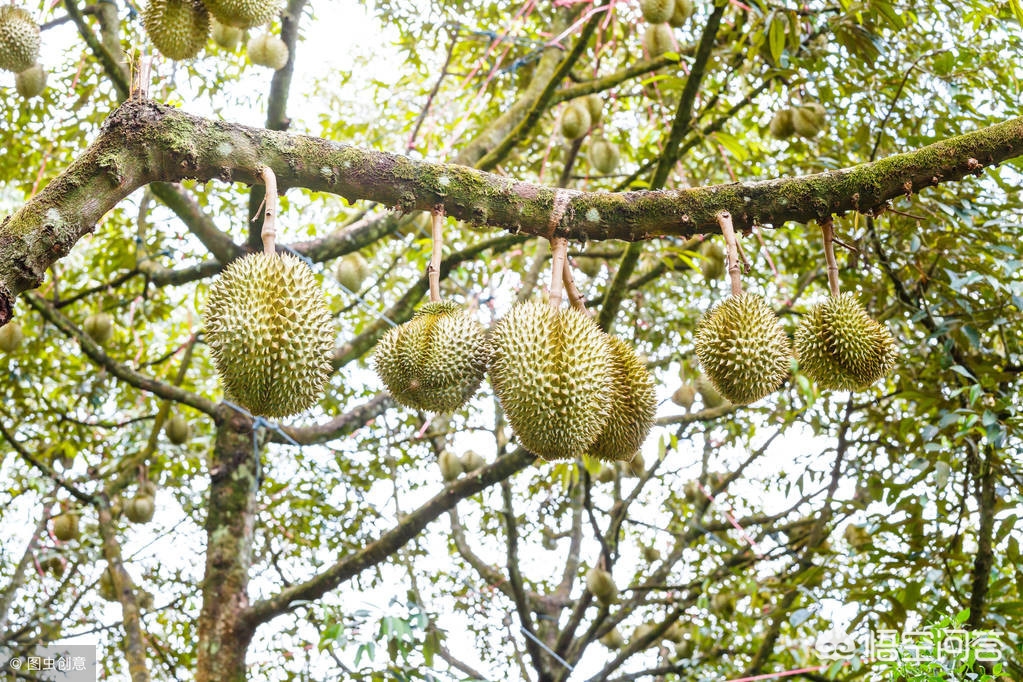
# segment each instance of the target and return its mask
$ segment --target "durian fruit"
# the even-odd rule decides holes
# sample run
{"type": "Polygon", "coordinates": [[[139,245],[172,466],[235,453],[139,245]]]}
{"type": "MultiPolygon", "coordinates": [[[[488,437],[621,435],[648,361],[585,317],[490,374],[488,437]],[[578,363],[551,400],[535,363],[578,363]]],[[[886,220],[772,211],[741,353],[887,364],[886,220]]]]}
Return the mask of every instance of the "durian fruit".
{"type": "Polygon", "coordinates": [[[174,414],[167,422],[165,428],[165,432],[170,442],[175,445],[180,445],[186,443],[191,437],[191,427],[187,420],[179,414],[174,414]]]}
{"type": "Polygon", "coordinates": [[[672,30],[668,23],[648,24],[643,37],[643,46],[647,53],[649,58],[656,58],[668,52],[674,51],[675,47],[673,40],[672,30]]]}
{"type": "Polygon", "coordinates": [[[725,255],[724,251],[716,241],[704,240],[699,247],[699,253],[702,257],[700,264],[701,273],[705,280],[709,282],[718,280],[725,274],[725,255]]]}
{"type": "Polygon", "coordinates": [[[484,376],[489,356],[489,349],[485,331],[481,324],[459,305],[452,302],[431,302],[422,306],[409,322],[392,329],[378,342],[375,353],[375,369],[396,401],[408,407],[436,412],[445,412],[458,409],[476,393],[484,376]]]}
{"type": "Polygon", "coordinates": [[[625,643],[624,638],[618,628],[614,627],[602,636],[599,640],[600,643],[610,650],[617,650],[622,648],[625,643]]]}
{"type": "Polygon", "coordinates": [[[67,541],[78,539],[80,535],[79,522],[79,517],[77,513],[71,512],[65,512],[53,517],[53,534],[58,540],[67,541]]]}
{"type": "Polygon", "coordinates": [[[18,74],[30,68],[36,63],[39,54],[40,40],[40,30],[29,12],[22,8],[10,4],[0,6],[0,68],[18,74]]]}
{"type": "Polygon", "coordinates": [[[587,158],[593,169],[602,174],[610,174],[617,168],[620,158],[620,153],[616,145],[603,137],[596,137],[590,141],[587,158]]]}
{"type": "Polygon", "coordinates": [[[369,273],[369,265],[365,258],[358,252],[353,252],[344,256],[337,261],[335,268],[335,277],[339,283],[351,292],[356,293],[360,291],[365,280],[369,273]]]}
{"type": "Polygon", "coordinates": [[[262,25],[268,23],[281,13],[281,0],[204,0],[205,4],[209,11],[217,20],[226,25],[244,29],[262,25]]]}
{"type": "Polygon", "coordinates": [[[704,372],[721,395],[738,404],[747,404],[757,401],[777,389],[788,375],[792,353],[789,340],[773,311],[760,296],[748,293],[731,296],[704,316],[697,325],[695,336],[695,350],[704,372]]]}
{"type": "Polygon", "coordinates": [[[645,545],[640,549],[644,560],[648,563],[652,563],[659,560],[661,557],[661,552],[656,548],[651,545],[645,545]]]}
{"type": "Polygon", "coordinates": [[[650,24],[661,24],[667,22],[673,15],[675,8],[675,0],[640,0],[640,10],[645,21],[650,24]]]}
{"type": "Polygon", "coordinates": [[[579,102],[573,102],[566,107],[562,116],[560,126],[562,135],[568,140],[575,140],[582,136],[590,129],[592,122],[588,108],[585,103],[579,102]]]}
{"type": "Polygon", "coordinates": [[[792,117],[792,127],[797,134],[808,139],[814,138],[823,128],[826,123],[826,113],[822,106],[816,103],[801,106],[793,110],[792,117]]]}
{"type": "Polygon", "coordinates": [[[39,566],[44,572],[55,578],[59,578],[63,576],[66,566],[65,562],[59,554],[50,554],[39,560],[39,566]]]}
{"type": "Polygon", "coordinates": [[[769,131],[772,136],[777,139],[785,139],[791,136],[795,131],[793,116],[794,109],[789,108],[785,108],[776,112],[772,118],[769,125],[769,131]]]}
{"type": "Polygon", "coordinates": [[[591,94],[583,100],[590,115],[591,123],[593,125],[599,124],[603,118],[603,112],[604,102],[601,96],[597,94],[591,94]]]}
{"type": "Polygon", "coordinates": [[[646,367],[630,346],[616,337],[608,336],[611,361],[611,390],[608,420],[604,430],[587,452],[592,456],[606,461],[630,461],[644,442],[652,426],[656,409],[656,401],[653,379],[646,367]]]}
{"type": "Polygon", "coordinates": [[[244,36],[244,30],[236,27],[223,24],[214,17],[211,22],[212,34],[212,38],[217,45],[226,50],[233,52],[238,46],[244,36]]]}
{"type": "Polygon", "coordinates": [[[894,340],[886,328],[871,318],[852,293],[843,293],[814,305],[801,321],[795,335],[795,349],[801,370],[823,389],[858,390],[866,388],[891,371],[898,356],[894,340]]]}
{"type": "Polygon", "coordinates": [[[83,329],[88,336],[100,346],[106,345],[112,337],[114,331],[112,315],[105,313],[97,313],[88,316],[83,324],[83,329]]]}
{"type": "Polygon", "coordinates": [[[0,329],[0,349],[6,353],[12,353],[18,349],[23,342],[24,336],[21,325],[15,321],[10,321],[0,329]]]}
{"type": "Polygon", "coordinates": [[[129,521],[133,523],[144,524],[150,522],[153,518],[155,510],[155,501],[153,497],[141,492],[124,503],[123,512],[129,521]]]}
{"type": "Polygon", "coordinates": [[[210,15],[205,5],[199,0],[149,0],[141,14],[144,29],[156,48],[164,55],[173,60],[189,59],[197,55],[206,44],[210,33],[210,15]]]}
{"type": "Polygon", "coordinates": [[[719,407],[725,404],[726,400],[718,391],[711,382],[701,375],[696,382],[696,389],[706,409],[711,409],[719,407]]]}
{"type": "Polygon", "coordinates": [[[269,33],[264,33],[250,39],[247,46],[247,51],[250,61],[256,65],[268,67],[276,71],[281,69],[288,63],[289,51],[286,44],[278,37],[269,33]]]}
{"type": "Polygon", "coordinates": [[[485,466],[486,462],[483,457],[474,451],[470,450],[463,454],[460,460],[462,468],[465,473],[471,473],[485,466]]]}
{"type": "Polygon", "coordinates": [[[607,606],[614,602],[617,597],[618,591],[610,573],[597,567],[594,567],[589,569],[586,575],[586,585],[588,590],[593,594],[600,604],[607,606]]]}
{"type": "Polygon", "coordinates": [[[229,399],[238,402],[256,415],[278,417],[293,415],[315,404],[320,397],[332,369],[331,359],[335,345],[335,333],[324,295],[309,267],[291,254],[256,253],[231,262],[211,286],[204,312],[206,340],[229,399]]]}
{"type": "Polygon", "coordinates": [[[458,478],[463,472],[463,463],[455,454],[445,449],[438,457],[438,464],[442,474],[444,481],[449,482],[458,478]]]}
{"type": "Polygon", "coordinates": [[[35,97],[39,95],[44,91],[46,86],[47,74],[44,68],[40,64],[36,64],[17,74],[15,80],[15,87],[20,96],[27,100],[35,97]]]}
{"type": "Polygon", "coordinates": [[[679,406],[684,408],[688,412],[691,408],[695,400],[697,394],[697,390],[695,386],[689,383],[685,383],[676,390],[672,396],[672,402],[679,406]]]}
{"type": "Polygon", "coordinates": [[[691,0],[675,0],[673,14],[668,20],[669,25],[674,28],[680,28],[685,24],[693,12],[693,5],[691,0]]]}
{"type": "Polygon", "coordinates": [[[524,448],[545,460],[573,458],[587,451],[603,431],[608,419],[611,388],[611,362],[608,338],[588,316],[574,309],[555,311],[544,300],[516,304],[494,327],[492,334],[491,382],[509,421],[524,448]]]}
{"type": "Polygon", "coordinates": [[[118,600],[113,578],[109,568],[102,572],[99,580],[98,591],[99,596],[104,600],[109,602],[113,602],[118,600]]]}

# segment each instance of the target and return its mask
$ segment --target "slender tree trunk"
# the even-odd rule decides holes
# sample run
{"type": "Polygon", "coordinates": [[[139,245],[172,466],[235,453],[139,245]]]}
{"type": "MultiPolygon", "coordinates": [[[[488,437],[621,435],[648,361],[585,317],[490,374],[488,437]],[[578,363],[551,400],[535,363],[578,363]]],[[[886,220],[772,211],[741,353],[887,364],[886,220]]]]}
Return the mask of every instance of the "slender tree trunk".
{"type": "Polygon", "coordinates": [[[203,589],[203,603],[198,625],[197,682],[238,682],[246,679],[246,652],[254,631],[241,625],[240,616],[248,606],[247,587],[251,562],[256,493],[258,489],[258,460],[254,445],[251,420],[225,407],[219,426],[210,465],[211,486],[206,526],[207,536],[207,557],[203,589]]]}

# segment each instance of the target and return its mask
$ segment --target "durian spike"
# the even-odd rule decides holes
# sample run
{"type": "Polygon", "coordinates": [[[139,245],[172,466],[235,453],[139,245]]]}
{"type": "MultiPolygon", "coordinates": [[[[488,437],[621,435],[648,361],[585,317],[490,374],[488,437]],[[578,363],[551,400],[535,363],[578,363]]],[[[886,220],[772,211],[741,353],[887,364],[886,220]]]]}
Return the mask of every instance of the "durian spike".
{"type": "Polygon", "coordinates": [[[564,290],[564,275],[566,268],[568,241],[565,237],[553,237],[550,239],[552,254],[552,274],[550,288],[550,297],[549,302],[552,309],[556,310],[560,309],[562,299],[564,290]]]}
{"type": "Polygon", "coordinates": [[[442,256],[443,237],[442,230],[445,213],[442,205],[438,204],[432,209],[432,225],[431,229],[432,247],[432,257],[427,269],[430,289],[430,302],[440,302],[440,271],[442,256]]]}
{"type": "Polygon", "coordinates": [[[570,265],[566,262],[563,271],[563,283],[571,305],[574,308],[591,316],[592,312],[587,309],[583,298],[575,283],[570,265]]]}
{"type": "Polygon", "coordinates": [[[832,296],[837,297],[840,293],[837,262],[835,257],[833,244],[834,238],[833,223],[832,218],[829,216],[819,223],[822,231],[824,244],[824,252],[827,265],[827,271],[830,291],[832,296]]]}
{"type": "Polygon", "coordinates": [[[726,211],[721,211],[716,216],[726,243],[727,269],[730,278],[732,295],[737,296],[742,294],[741,275],[738,254],[738,245],[730,213],[726,211]]]}
{"type": "Polygon", "coordinates": [[[259,172],[263,179],[266,188],[264,200],[264,220],[261,232],[261,237],[265,254],[270,255],[275,253],[277,203],[277,186],[275,174],[269,167],[262,167],[259,172]]]}

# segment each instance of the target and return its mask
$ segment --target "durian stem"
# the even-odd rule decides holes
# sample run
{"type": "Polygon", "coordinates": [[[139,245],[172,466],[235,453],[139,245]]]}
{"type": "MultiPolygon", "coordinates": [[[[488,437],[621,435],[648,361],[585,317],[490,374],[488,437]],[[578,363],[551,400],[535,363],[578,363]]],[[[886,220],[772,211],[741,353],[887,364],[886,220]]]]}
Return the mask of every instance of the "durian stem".
{"type": "Polygon", "coordinates": [[[427,269],[430,291],[430,302],[440,302],[440,271],[442,256],[443,237],[442,232],[443,222],[445,214],[443,206],[438,204],[432,209],[432,226],[431,230],[432,246],[432,257],[427,269]]]}
{"type": "Polygon", "coordinates": [[[264,220],[261,232],[261,237],[265,254],[275,254],[277,202],[277,188],[276,177],[272,169],[264,167],[259,170],[266,188],[264,203],[264,220]]]}
{"type": "Polygon", "coordinates": [[[555,310],[560,309],[563,296],[564,274],[566,267],[568,243],[568,239],[561,237],[555,237],[550,240],[552,255],[552,273],[550,289],[550,306],[555,310]]]}
{"type": "Polygon", "coordinates": [[[824,252],[827,265],[827,271],[830,291],[832,296],[837,297],[840,293],[837,261],[835,256],[833,243],[834,239],[833,222],[830,216],[819,223],[822,231],[824,244],[824,252]]]}
{"type": "Polygon", "coordinates": [[[738,254],[738,244],[733,226],[731,214],[727,211],[721,211],[716,214],[718,223],[725,240],[726,245],[727,269],[731,284],[731,292],[734,297],[742,294],[741,275],[738,254]]]}
{"type": "Polygon", "coordinates": [[[563,283],[570,303],[573,308],[585,313],[590,314],[586,307],[585,302],[580,292],[575,283],[570,265],[566,262],[563,269],[563,283]]]}

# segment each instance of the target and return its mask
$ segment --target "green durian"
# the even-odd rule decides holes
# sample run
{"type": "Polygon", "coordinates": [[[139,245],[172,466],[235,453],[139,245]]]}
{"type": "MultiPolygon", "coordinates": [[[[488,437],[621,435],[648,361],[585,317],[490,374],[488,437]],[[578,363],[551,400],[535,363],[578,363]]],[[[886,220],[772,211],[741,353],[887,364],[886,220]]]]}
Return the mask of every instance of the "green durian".
{"type": "Polygon", "coordinates": [[[812,117],[820,128],[823,128],[827,122],[827,111],[819,102],[805,102],[801,107],[806,113],[808,115],[812,117]]]}
{"type": "Polygon", "coordinates": [[[574,309],[555,311],[543,300],[516,304],[508,314],[495,325],[492,336],[491,382],[511,425],[525,449],[546,460],[573,458],[585,452],[597,440],[607,423],[611,392],[611,362],[608,338],[588,316],[574,309]]]}
{"type": "Polygon", "coordinates": [[[620,158],[620,153],[617,146],[613,143],[602,137],[596,137],[590,141],[587,158],[593,169],[602,174],[610,174],[617,168],[620,158]]]}
{"type": "Polygon", "coordinates": [[[191,427],[186,419],[178,414],[174,414],[167,422],[165,428],[165,432],[170,442],[175,445],[180,445],[185,443],[191,438],[191,427]]]}
{"type": "Polygon", "coordinates": [[[614,602],[617,597],[618,591],[610,573],[597,567],[594,567],[589,569],[586,575],[586,585],[588,590],[593,594],[600,604],[607,606],[614,602]]]}
{"type": "Polygon", "coordinates": [[[757,401],[777,389],[788,375],[792,353],[789,340],[773,311],[759,295],[744,293],[737,296],[732,295],[704,316],[697,325],[695,337],[695,350],[704,372],[721,395],[738,404],[747,404],[757,401]]]}
{"type": "Polygon", "coordinates": [[[247,53],[251,62],[256,65],[268,67],[276,71],[282,69],[287,64],[289,57],[289,51],[286,44],[278,37],[269,33],[263,33],[250,39],[247,46],[247,53]]]}
{"type": "Polygon", "coordinates": [[[80,538],[79,519],[78,514],[73,512],[65,512],[53,517],[53,534],[57,539],[65,542],[80,538]]]}
{"type": "Polygon", "coordinates": [[[616,337],[608,336],[611,364],[611,390],[608,420],[604,430],[587,452],[594,457],[609,461],[631,461],[644,442],[653,424],[656,407],[656,399],[653,379],[646,367],[630,346],[616,337]]]}
{"type": "Polygon", "coordinates": [[[464,471],[462,462],[455,454],[445,449],[438,457],[438,464],[441,471],[443,480],[449,482],[456,480],[464,471]]]}
{"type": "Polygon", "coordinates": [[[113,602],[118,600],[117,592],[114,583],[110,568],[106,568],[100,577],[98,587],[98,594],[104,601],[113,602]]]}
{"type": "Polygon", "coordinates": [[[12,4],[0,6],[0,68],[17,74],[31,68],[38,59],[40,44],[40,29],[28,11],[12,4]]]}
{"type": "Polygon", "coordinates": [[[83,330],[90,338],[100,346],[104,346],[111,340],[114,331],[113,322],[113,317],[107,313],[97,313],[88,316],[83,324],[83,330]]]}
{"type": "Polygon", "coordinates": [[[706,281],[717,281],[725,274],[725,252],[717,242],[708,240],[704,240],[699,247],[699,254],[703,257],[700,262],[701,273],[706,281]]]}
{"type": "Polygon", "coordinates": [[[150,522],[154,516],[155,508],[155,501],[153,497],[145,494],[139,494],[124,503],[123,512],[127,519],[132,523],[143,524],[150,522]]]}
{"type": "Polygon", "coordinates": [[[226,25],[244,29],[262,25],[268,23],[281,13],[282,5],[281,0],[204,0],[205,4],[209,11],[217,20],[226,25]]]}
{"type": "Polygon", "coordinates": [[[215,43],[222,48],[229,51],[234,51],[238,46],[244,36],[244,30],[237,27],[226,25],[214,18],[211,23],[212,33],[212,37],[215,43]]]}
{"type": "Polygon", "coordinates": [[[675,9],[675,0],[640,0],[640,10],[645,21],[650,24],[661,24],[666,22],[673,16],[675,9]]]}
{"type": "Polygon", "coordinates": [[[672,402],[679,406],[684,408],[688,412],[695,401],[697,390],[692,384],[686,383],[674,392],[672,396],[672,402]]]}
{"type": "Polygon", "coordinates": [[[310,268],[297,258],[288,254],[255,253],[231,262],[211,286],[205,309],[205,338],[229,399],[238,402],[256,415],[278,417],[293,415],[315,404],[320,397],[332,369],[331,360],[335,344],[335,333],[324,295],[310,268]]]}
{"type": "Polygon", "coordinates": [[[894,339],[885,327],[872,319],[851,293],[845,293],[838,296],[833,296],[813,306],[803,318],[795,334],[795,351],[802,371],[823,389],[860,390],[869,386],[890,372],[894,366],[897,355],[894,339]]]}
{"type": "Polygon", "coordinates": [[[589,111],[585,103],[577,102],[573,102],[567,106],[562,116],[560,126],[562,135],[568,140],[574,140],[584,135],[589,129],[592,123],[589,111]]]}
{"type": "Polygon", "coordinates": [[[4,326],[0,328],[0,349],[6,353],[12,353],[20,347],[24,339],[24,335],[21,325],[15,321],[10,321],[4,326]]]}
{"type": "Polygon", "coordinates": [[[772,136],[777,139],[785,139],[791,136],[795,131],[793,120],[793,109],[789,108],[785,108],[776,112],[772,118],[769,125],[769,131],[772,136]]]}
{"type": "Polygon", "coordinates": [[[196,57],[206,44],[210,33],[210,15],[203,3],[199,0],[149,0],[141,14],[143,27],[156,48],[164,55],[173,60],[181,60],[196,57]]]}
{"type": "Polygon", "coordinates": [[[489,350],[485,329],[458,304],[451,302],[433,302],[423,305],[410,321],[390,330],[377,344],[375,355],[376,371],[396,401],[408,407],[436,412],[445,412],[458,409],[476,393],[484,376],[489,356],[489,350]]]}
{"type": "Polygon", "coordinates": [[[794,132],[804,138],[811,139],[816,137],[823,128],[823,121],[819,114],[819,110],[803,106],[795,109],[792,114],[792,125],[794,132]]]}
{"type": "Polygon", "coordinates": [[[646,29],[642,40],[643,46],[651,59],[659,57],[665,53],[675,51],[672,30],[667,23],[649,24],[646,29]]]}
{"type": "Polygon", "coordinates": [[[474,451],[470,450],[463,454],[460,460],[464,473],[471,473],[485,466],[486,462],[484,458],[474,451]]]}
{"type": "Polygon", "coordinates": [[[44,68],[40,64],[36,64],[17,74],[15,80],[16,91],[25,99],[30,99],[39,95],[45,90],[47,78],[47,74],[44,68]]]}
{"type": "Polygon", "coordinates": [[[696,389],[706,409],[712,409],[723,405],[727,402],[710,381],[701,375],[696,382],[696,389]]]}
{"type": "Polygon", "coordinates": [[[692,0],[675,0],[673,14],[668,20],[669,25],[674,28],[680,28],[685,24],[693,12],[692,0]]]}
{"type": "Polygon", "coordinates": [[[369,265],[365,258],[358,252],[352,252],[338,259],[335,268],[335,277],[340,284],[351,292],[356,293],[360,291],[365,280],[369,273],[369,265]]]}
{"type": "Polygon", "coordinates": [[[598,94],[594,93],[587,96],[583,100],[590,116],[591,122],[594,125],[598,124],[602,121],[603,115],[603,110],[604,102],[602,97],[598,94]]]}

